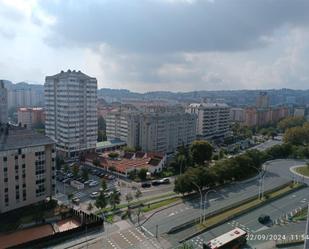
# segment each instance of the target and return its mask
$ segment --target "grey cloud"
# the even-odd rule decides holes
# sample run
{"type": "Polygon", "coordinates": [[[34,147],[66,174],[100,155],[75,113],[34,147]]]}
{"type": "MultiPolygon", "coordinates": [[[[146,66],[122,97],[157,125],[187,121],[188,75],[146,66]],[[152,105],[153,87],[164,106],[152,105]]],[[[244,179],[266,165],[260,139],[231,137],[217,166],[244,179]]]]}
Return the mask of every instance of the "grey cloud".
{"type": "Polygon", "coordinates": [[[264,39],[263,37],[272,36],[274,31],[285,25],[296,26],[308,25],[309,19],[308,11],[309,7],[309,0],[258,0],[254,1],[244,0],[216,0],[212,2],[204,0],[197,0],[190,4],[183,2],[173,3],[161,0],[132,0],[128,1],[118,0],[108,1],[90,0],[77,2],[72,0],[58,1],[45,0],[40,2],[42,8],[49,13],[57,17],[58,21],[51,29],[51,34],[48,38],[49,43],[54,45],[69,44],[84,45],[105,43],[123,51],[150,53],[154,53],[214,51],[236,51],[247,50],[268,45],[271,39],[264,39]]]}

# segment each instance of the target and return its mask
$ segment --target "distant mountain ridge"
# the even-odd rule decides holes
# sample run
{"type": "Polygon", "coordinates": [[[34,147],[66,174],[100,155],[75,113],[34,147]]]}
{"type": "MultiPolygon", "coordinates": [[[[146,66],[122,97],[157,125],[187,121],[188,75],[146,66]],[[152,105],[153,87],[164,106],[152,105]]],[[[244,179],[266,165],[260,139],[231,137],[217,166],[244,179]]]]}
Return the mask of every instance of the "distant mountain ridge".
{"type": "MultiPolygon", "coordinates": [[[[228,104],[236,106],[249,105],[254,105],[257,97],[260,91],[264,91],[268,93],[272,105],[285,104],[289,103],[302,105],[309,104],[309,90],[278,89],[258,90],[218,90],[210,91],[202,90],[198,91],[182,92],[160,91],[156,91],[141,93],[133,92],[127,89],[120,89],[102,88],[98,90],[98,97],[103,98],[108,102],[118,101],[139,100],[147,101],[152,100],[160,101],[160,100],[174,103],[177,102],[199,102],[209,98],[212,101],[223,101],[228,104]]],[[[43,94],[44,90],[44,86],[39,84],[35,84],[24,82],[20,82],[15,84],[8,80],[4,80],[6,86],[9,90],[22,89],[32,89],[43,94]]]]}

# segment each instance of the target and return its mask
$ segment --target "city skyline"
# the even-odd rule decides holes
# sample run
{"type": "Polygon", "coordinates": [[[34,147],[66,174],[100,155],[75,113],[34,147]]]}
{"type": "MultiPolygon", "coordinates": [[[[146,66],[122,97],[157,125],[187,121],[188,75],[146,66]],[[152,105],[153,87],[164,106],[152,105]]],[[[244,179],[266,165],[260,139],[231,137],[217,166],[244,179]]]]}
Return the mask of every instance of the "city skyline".
{"type": "Polygon", "coordinates": [[[225,0],[154,0],[144,1],[134,0],[124,3],[120,1],[109,2],[96,0],[83,2],[61,1],[17,0],[11,1],[1,0],[0,5],[2,14],[0,19],[5,25],[0,28],[1,77],[15,82],[25,81],[43,84],[44,76],[67,69],[83,71],[97,78],[99,88],[123,88],[139,92],[162,90],[176,90],[182,91],[201,90],[284,88],[305,89],[309,78],[306,68],[309,48],[306,42],[308,38],[308,19],[306,12],[309,3],[303,0],[295,1],[288,0],[280,1],[257,1],[247,4],[242,0],[236,0],[232,4],[225,0]],[[84,9],[92,15],[79,15],[84,9]]]}

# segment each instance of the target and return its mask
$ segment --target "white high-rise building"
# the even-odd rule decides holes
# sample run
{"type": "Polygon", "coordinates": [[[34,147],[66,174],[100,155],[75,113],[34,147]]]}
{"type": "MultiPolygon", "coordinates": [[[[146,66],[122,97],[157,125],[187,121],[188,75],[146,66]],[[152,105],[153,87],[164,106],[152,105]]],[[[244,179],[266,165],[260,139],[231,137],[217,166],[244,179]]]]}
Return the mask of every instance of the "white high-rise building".
{"type": "Polygon", "coordinates": [[[90,77],[79,71],[73,71],[69,70],[66,72],[61,71],[60,73],[53,76],[47,76],[45,82],[46,122],[45,120],[46,135],[55,140],[58,153],[66,157],[76,157],[83,151],[95,151],[98,131],[97,110],[97,82],[96,78],[90,77]]]}
{"type": "Polygon", "coordinates": [[[230,128],[230,108],[228,105],[221,103],[201,103],[199,104],[191,104],[187,107],[186,112],[191,113],[195,113],[197,116],[197,135],[202,138],[207,139],[211,139],[225,136],[229,132],[230,128]]]}
{"type": "Polygon", "coordinates": [[[189,145],[196,139],[196,115],[191,114],[179,111],[172,112],[170,111],[159,112],[155,111],[143,110],[145,111],[116,111],[108,114],[106,119],[107,133],[107,137],[110,139],[118,138],[126,142],[129,147],[138,147],[142,150],[147,152],[152,151],[156,152],[171,153],[175,152],[178,147],[182,145],[189,145]]]}
{"type": "Polygon", "coordinates": [[[0,123],[7,123],[8,121],[8,105],[7,90],[4,85],[4,83],[1,79],[0,82],[0,123]]]}

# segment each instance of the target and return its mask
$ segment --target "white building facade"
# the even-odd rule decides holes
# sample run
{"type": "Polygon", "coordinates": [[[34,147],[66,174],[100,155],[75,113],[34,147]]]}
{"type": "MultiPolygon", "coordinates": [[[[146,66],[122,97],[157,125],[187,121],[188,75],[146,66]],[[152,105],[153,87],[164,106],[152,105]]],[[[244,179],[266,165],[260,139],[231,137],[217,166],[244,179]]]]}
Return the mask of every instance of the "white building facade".
{"type": "Polygon", "coordinates": [[[46,135],[53,139],[56,143],[56,148],[59,153],[68,158],[77,157],[82,151],[95,151],[98,131],[97,110],[97,82],[96,78],[90,77],[79,71],[73,71],[69,70],[66,72],[61,71],[60,73],[53,76],[46,76],[45,86],[46,117],[45,123],[46,131],[46,135]]]}
{"type": "Polygon", "coordinates": [[[174,153],[178,147],[182,145],[189,145],[196,139],[196,115],[183,112],[162,112],[158,113],[154,112],[147,112],[141,111],[139,112],[133,111],[131,112],[117,112],[108,114],[106,119],[107,133],[108,140],[117,138],[126,142],[129,147],[138,147],[143,151],[147,152],[152,151],[166,153],[174,153]]]}
{"type": "Polygon", "coordinates": [[[223,103],[202,103],[198,104],[194,103],[189,105],[185,111],[189,113],[193,113],[197,115],[197,129],[196,131],[198,136],[204,139],[212,139],[216,138],[223,137],[229,133],[230,129],[230,107],[223,103]]]}

